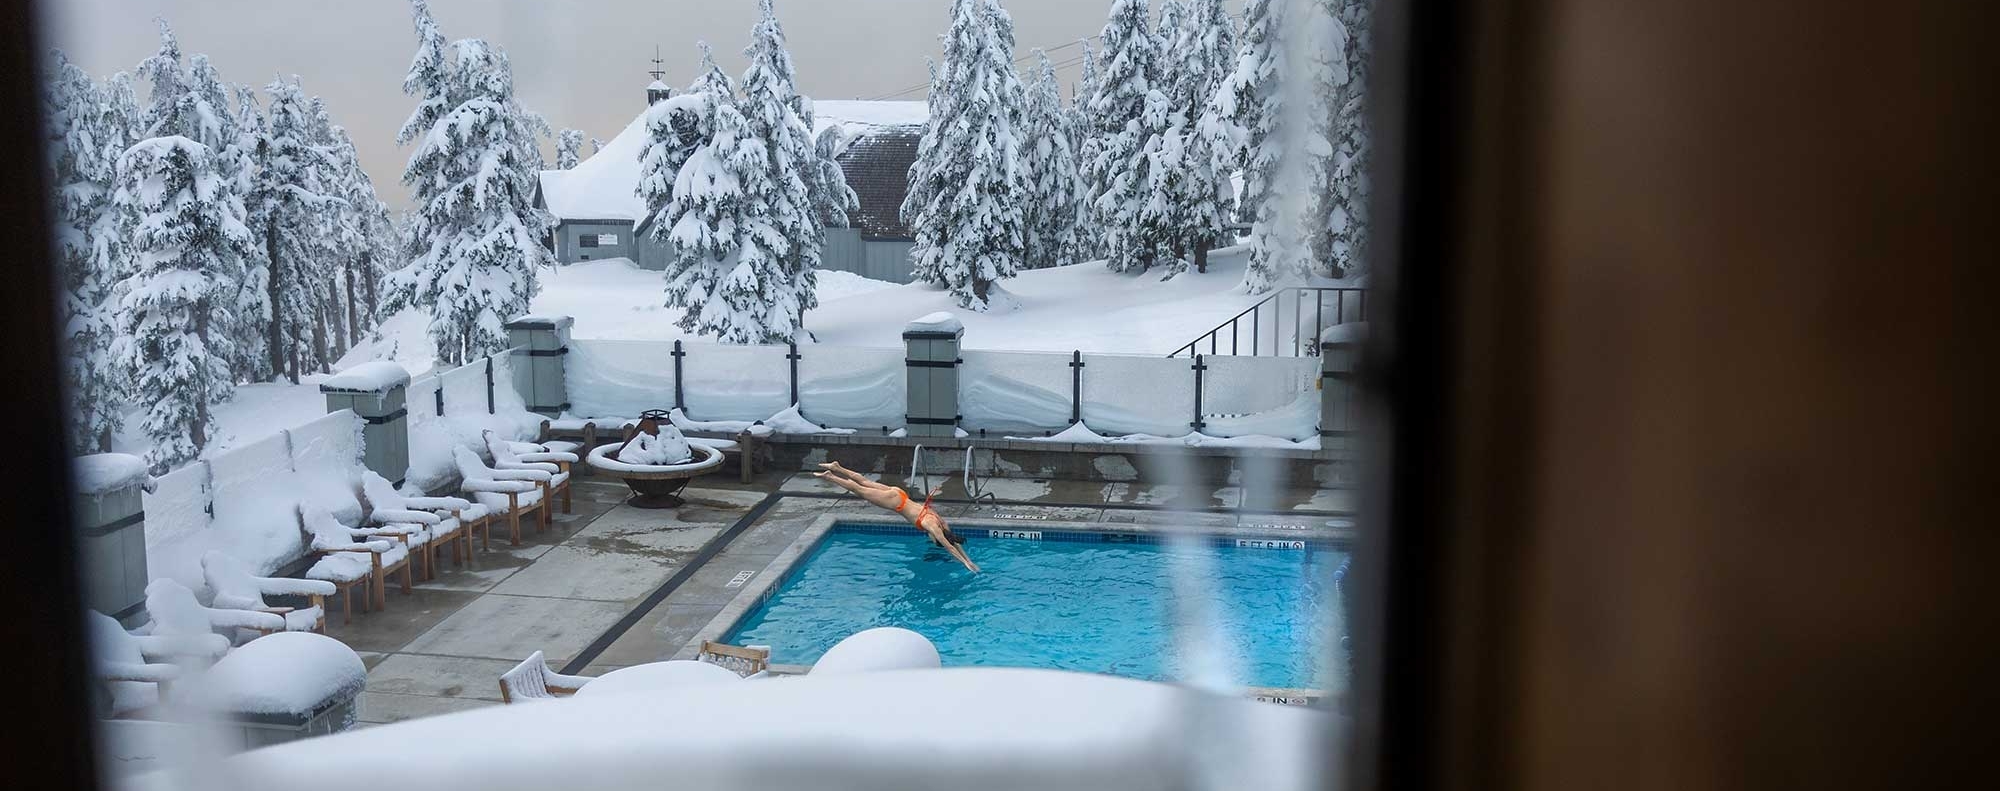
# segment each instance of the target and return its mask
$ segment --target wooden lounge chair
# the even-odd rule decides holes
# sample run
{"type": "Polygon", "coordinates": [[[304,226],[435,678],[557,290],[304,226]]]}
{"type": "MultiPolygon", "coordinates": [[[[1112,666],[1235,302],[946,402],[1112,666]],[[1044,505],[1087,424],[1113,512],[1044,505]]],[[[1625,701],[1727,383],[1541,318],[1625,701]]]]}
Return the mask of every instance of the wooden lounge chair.
{"type": "Polygon", "coordinates": [[[257,577],[253,575],[236,559],[219,551],[211,550],[201,557],[204,580],[211,594],[211,605],[216,608],[245,610],[275,614],[283,618],[283,631],[308,631],[324,633],[324,599],[338,591],[334,584],[323,580],[257,577]],[[294,596],[307,598],[307,606],[295,608],[270,606],[264,596],[294,596]]]}
{"type": "Polygon", "coordinates": [[[341,524],[323,509],[313,506],[302,506],[300,510],[301,525],[310,539],[309,549],[319,558],[306,573],[306,578],[332,582],[343,595],[343,623],[351,622],[353,588],[364,588],[364,612],[370,606],[386,609],[386,577],[398,570],[402,571],[402,590],[406,595],[413,589],[408,546],[402,540],[392,540],[388,537],[370,538],[351,528],[341,524]]]}
{"type": "Polygon", "coordinates": [[[531,656],[499,678],[499,685],[504,704],[538,700],[546,700],[573,695],[590,681],[591,677],[562,675],[548,667],[542,651],[536,651],[531,656]]]}
{"type": "MultiPolygon", "coordinates": [[[[408,542],[417,555],[419,576],[424,579],[435,579],[435,551],[449,548],[453,564],[461,565],[470,558],[469,528],[462,514],[472,509],[472,504],[463,498],[406,496],[396,491],[393,485],[377,473],[370,471],[362,475],[362,495],[369,507],[368,524],[392,532],[408,531],[418,533],[408,542]]],[[[484,509],[480,509],[479,516],[483,521],[484,509]]]]}
{"type": "Polygon", "coordinates": [[[171,579],[161,578],[150,582],[145,591],[146,610],[152,621],[148,634],[193,642],[204,641],[207,635],[259,635],[285,630],[285,619],[277,614],[240,609],[215,608],[202,605],[192,590],[171,579]]]}
{"type": "Polygon", "coordinates": [[[185,640],[164,636],[138,636],[127,631],[113,618],[91,610],[88,614],[88,627],[95,677],[104,693],[99,710],[103,716],[116,717],[149,708],[166,697],[171,683],[182,675],[181,667],[169,660],[182,659],[203,662],[211,661],[229,650],[228,639],[216,634],[194,635],[185,640]]]}
{"type": "MultiPolygon", "coordinates": [[[[562,511],[567,514],[571,512],[571,471],[578,458],[574,453],[548,451],[540,445],[532,443],[520,443],[503,440],[490,430],[482,434],[489,453],[493,460],[492,468],[499,470],[533,469],[549,473],[550,478],[543,482],[545,501],[552,502],[558,493],[562,499],[562,511]]],[[[552,516],[546,507],[542,513],[543,526],[547,526],[552,516]]]]}
{"type": "Polygon", "coordinates": [[[543,483],[551,476],[547,471],[530,469],[496,470],[489,467],[470,449],[461,446],[453,448],[454,458],[462,476],[461,488],[472,500],[486,507],[493,517],[505,516],[509,523],[511,545],[520,545],[520,516],[543,505],[545,501],[543,483]]]}
{"type": "Polygon", "coordinates": [[[757,676],[766,672],[769,666],[770,648],[766,646],[740,646],[705,640],[696,658],[700,661],[721,666],[746,678],[757,676]]]}

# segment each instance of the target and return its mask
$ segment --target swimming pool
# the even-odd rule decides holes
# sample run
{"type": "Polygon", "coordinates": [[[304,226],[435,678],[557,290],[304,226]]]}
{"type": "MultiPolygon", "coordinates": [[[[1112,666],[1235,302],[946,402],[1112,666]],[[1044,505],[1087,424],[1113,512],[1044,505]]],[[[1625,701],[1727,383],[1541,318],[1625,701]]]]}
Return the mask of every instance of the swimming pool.
{"type": "Polygon", "coordinates": [[[1196,568],[1201,600],[1219,629],[1205,644],[1220,647],[1232,680],[1244,686],[1327,689],[1330,672],[1322,667],[1338,618],[1332,574],[1346,553],[1326,541],[1205,536],[1188,542],[1170,543],[1155,533],[960,528],[968,537],[966,549],[986,573],[974,575],[908,527],[835,524],[725,636],[725,642],[773,646],[773,663],[809,665],[841,638],[866,628],[895,625],[917,631],[935,642],[946,666],[983,665],[1056,668],[1158,680],[1185,678],[1189,661],[1175,647],[1174,571],[1196,568]]]}

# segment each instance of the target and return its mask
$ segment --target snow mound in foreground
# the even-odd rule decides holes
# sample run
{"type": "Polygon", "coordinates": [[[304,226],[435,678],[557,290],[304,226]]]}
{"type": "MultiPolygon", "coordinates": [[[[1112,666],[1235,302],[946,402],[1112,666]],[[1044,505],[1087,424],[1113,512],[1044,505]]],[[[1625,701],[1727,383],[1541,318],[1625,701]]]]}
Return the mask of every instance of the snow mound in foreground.
{"type": "MultiPolygon", "coordinates": [[[[1161,683],[1049,670],[959,668],[884,672],[671,688],[596,699],[583,697],[547,704],[492,707],[390,724],[246,752],[224,761],[207,785],[321,791],[390,787],[477,791],[584,791],[659,787],[666,777],[677,787],[767,791],[827,788],[921,788],[1107,791],[1183,787],[1226,780],[1220,787],[1286,791],[1319,787],[1314,770],[1340,725],[1329,711],[1276,705],[1161,683]],[[535,750],[493,750],[524,733],[535,733],[535,750]]],[[[154,772],[127,787],[165,790],[186,777],[154,772]]]]}

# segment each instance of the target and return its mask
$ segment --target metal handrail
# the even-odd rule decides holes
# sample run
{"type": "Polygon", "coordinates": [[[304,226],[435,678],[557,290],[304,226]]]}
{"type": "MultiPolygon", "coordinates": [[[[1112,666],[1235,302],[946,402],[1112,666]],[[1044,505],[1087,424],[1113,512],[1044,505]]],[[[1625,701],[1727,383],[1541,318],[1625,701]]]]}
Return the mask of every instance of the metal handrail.
{"type": "Polygon", "coordinates": [[[1317,338],[1326,327],[1346,323],[1350,320],[1347,308],[1348,295],[1352,293],[1355,306],[1351,321],[1366,321],[1367,288],[1358,287],[1294,287],[1281,289],[1170,353],[1168,357],[1177,357],[1185,353],[1191,357],[1201,352],[1200,345],[1207,342],[1209,354],[1241,355],[1241,319],[1250,318],[1250,356],[1316,356],[1318,352],[1317,338]],[[1287,296],[1292,306],[1292,336],[1288,355],[1282,334],[1282,320],[1287,296]],[[1311,335],[1304,335],[1305,297],[1312,294],[1313,320],[1311,335]],[[1270,345],[1268,353],[1264,350],[1262,325],[1265,314],[1270,315],[1270,345]],[[1326,295],[1333,294],[1333,325],[1327,325],[1326,295]],[[1220,336],[1226,332],[1230,336],[1229,352],[1221,352],[1220,336]]]}

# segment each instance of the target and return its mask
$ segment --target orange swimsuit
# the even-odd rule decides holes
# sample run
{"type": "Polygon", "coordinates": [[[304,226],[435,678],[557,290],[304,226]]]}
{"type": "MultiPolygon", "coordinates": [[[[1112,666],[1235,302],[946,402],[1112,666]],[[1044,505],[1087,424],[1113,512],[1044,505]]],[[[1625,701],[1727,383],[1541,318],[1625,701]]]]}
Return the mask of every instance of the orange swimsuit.
{"type": "MultiPolygon", "coordinates": [[[[931,496],[927,495],[917,515],[912,521],[914,526],[921,530],[923,529],[923,519],[927,516],[934,516],[931,506],[931,496]]],[[[900,514],[904,508],[910,501],[907,491],[899,487],[896,490],[899,496],[899,502],[894,510],[900,514]]],[[[940,517],[940,531],[953,543],[961,542],[947,525],[943,525],[940,517]]]]}

